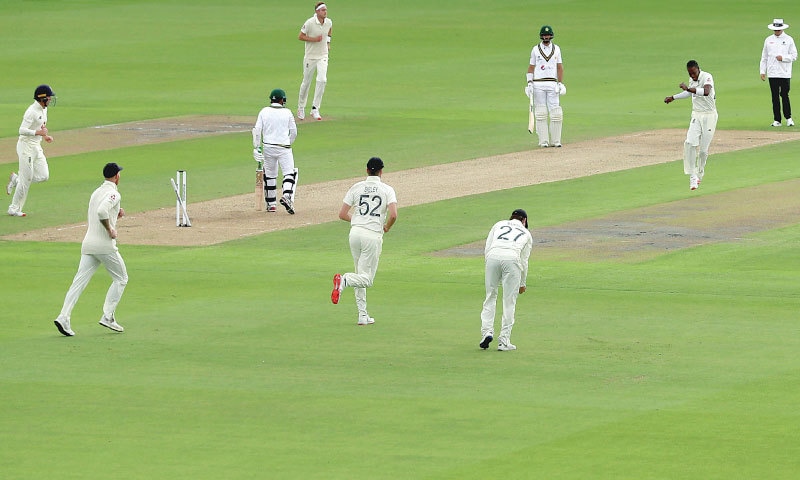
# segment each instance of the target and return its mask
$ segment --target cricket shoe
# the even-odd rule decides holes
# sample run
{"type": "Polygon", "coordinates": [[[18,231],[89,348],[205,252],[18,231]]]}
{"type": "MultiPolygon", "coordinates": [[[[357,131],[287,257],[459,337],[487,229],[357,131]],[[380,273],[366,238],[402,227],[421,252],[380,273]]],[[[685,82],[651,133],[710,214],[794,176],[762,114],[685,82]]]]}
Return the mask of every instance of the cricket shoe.
{"type": "Polygon", "coordinates": [[[775,121],[770,125],[773,127],[779,127],[781,126],[781,122],[777,121],[775,121]]]}
{"type": "Polygon", "coordinates": [[[26,213],[19,211],[8,211],[8,215],[10,216],[17,217],[26,217],[26,213]]]}
{"type": "Polygon", "coordinates": [[[499,343],[497,349],[499,351],[511,351],[516,350],[516,346],[510,343],[499,343]]]}
{"type": "Polygon", "coordinates": [[[360,326],[365,325],[370,325],[375,323],[375,319],[371,317],[367,317],[369,318],[360,318],[356,324],[360,326]]]}
{"type": "Polygon", "coordinates": [[[9,177],[9,181],[7,185],[6,191],[7,195],[11,195],[12,190],[16,187],[18,180],[18,175],[14,172],[12,172],[9,177]]]}
{"type": "Polygon", "coordinates": [[[562,144],[559,142],[555,142],[553,145],[553,147],[557,147],[558,148],[562,147],[562,144]]]}
{"type": "Polygon", "coordinates": [[[316,120],[322,120],[322,118],[320,114],[318,109],[315,107],[313,107],[311,111],[311,116],[316,120]]]}
{"type": "Polygon", "coordinates": [[[539,147],[544,148],[548,148],[549,146],[549,144],[545,142],[546,143],[541,143],[540,142],[539,147]]]}
{"type": "Polygon", "coordinates": [[[690,190],[696,190],[698,187],[698,177],[695,175],[691,175],[690,178],[690,190]]]}
{"type": "Polygon", "coordinates": [[[295,212],[293,208],[293,204],[291,200],[285,197],[281,197],[280,202],[279,200],[280,203],[286,210],[289,214],[294,214],[295,212]]]}
{"type": "Polygon", "coordinates": [[[117,332],[123,332],[124,328],[116,322],[114,318],[109,319],[103,316],[98,323],[103,326],[117,332]]]}
{"type": "Polygon", "coordinates": [[[479,345],[480,348],[485,350],[488,349],[489,345],[492,341],[493,340],[493,336],[491,334],[487,334],[482,340],[479,345]]]}
{"type": "Polygon", "coordinates": [[[58,317],[54,322],[55,326],[62,335],[67,336],[74,336],[75,332],[70,328],[70,320],[68,319],[65,320],[58,317]]]}
{"type": "Polygon", "coordinates": [[[790,119],[787,119],[787,127],[790,127],[795,125],[795,124],[792,118],[788,118],[790,119]]]}
{"type": "Polygon", "coordinates": [[[338,304],[343,286],[343,280],[342,275],[337,273],[333,278],[333,289],[331,293],[331,299],[333,304],[338,304]]]}
{"type": "Polygon", "coordinates": [[[302,111],[298,111],[297,114],[297,119],[302,121],[303,120],[305,119],[305,113],[302,111]]]}
{"type": "Polygon", "coordinates": [[[275,205],[268,205],[266,209],[267,213],[273,213],[277,211],[277,209],[275,205]]]}

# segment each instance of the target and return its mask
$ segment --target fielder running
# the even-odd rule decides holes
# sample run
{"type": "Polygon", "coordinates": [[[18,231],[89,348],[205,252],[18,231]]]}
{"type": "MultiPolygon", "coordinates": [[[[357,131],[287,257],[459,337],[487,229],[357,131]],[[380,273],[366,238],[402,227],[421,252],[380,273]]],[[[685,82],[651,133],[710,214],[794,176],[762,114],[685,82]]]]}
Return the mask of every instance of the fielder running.
{"type": "Polygon", "coordinates": [[[74,336],[75,332],[71,329],[70,318],[73,308],[99,266],[103,264],[113,280],[107,292],[99,324],[116,332],[123,332],[124,328],[116,322],[115,311],[129,279],[125,264],[118,250],[116,241],[117,235],[116,225],[118,218],[124,217],[124,210],[121,206],[121,196],[118,190],[121,167],[114,163],[108,163],[103,167],[104,182],[91,195],[88,208],[87,222],[88,228],[81,247],[81,257],[78,270],[66,295],[62,309],[54,323],[59,332],[66,336],[74,336]]]}
{"type": "Polygon", "coordinates": [[[535,125],[539,147],[562,147],[561,138],[563,114],[560,104],[560,95],[565,94],[566,90],[562,83],[563,79],[563,68],[561,50],[552,40],[554,33],[552,27],[545,25],[540,28],[540,36],[541,42],[532,48],[529,67],[526,75],[527,85],[525,92],[532,99],[535,121],[535,125]]]}
{"type": "Polygon", "coordinates": [[[712,74],[700,70],[698,63],[694,59],[686,63],[690,79],[689,86],[682,82],[679,86],[683,92],[664,98],[664,102],[668,104],[677,99],[692,98],[692,115],[684,146],[684,173],[690,176],[690,190],[696,190],[702,181],[709,152],[709,147],[715,133],[718,117],[715,102],[715,92],[712,74]]]}
{"type": "Polygon", "coordinates": [[[381,181],[382,171],[384,167],[383,161],[377,157],[371,157],[367,164],[368,178],[352,186],[345,196],[339,214],[340,219],[351,223],[349,243],[355,266],[355,272],[334,275],[331,299],[333,304],[338,304],[342,290],[346,287],[354,288],[358,317],[357,325],[369,325],[374,323],[374,318],[369,316],[367,309],[366,289],[372,286],[377,269],[382,249],[383,235],[390,230],[397,220],[397,201],[394,189],[381,181]]]}
{"type": "Polygon", "coordinates": [[[305,109],[311,82],[316,71],[316,85],[312,103],[311,116],[316,120],[322,120],[320,110],[327,80],[327,74],[332,28],[332,22],[327,16],[327,5],[323,2],[317,2],[315,6],[315,14],[305,22],[301,28],[298,39],[304,42],[305,48],[303,63],[303,78],[300,88],[297,109],[297,118],[302,121],[305,117],[305,109]]]}
{"type": "Polygon", "coordinates": [[[481,314],[481,337],[480,348],[487,349],[494,336],[494,325],[498,288],[502,284],[503,296],[502,324],[498,343],[498,351],[516,350],[516,346],[509,342],[515,318],[517,296],[525,292],[529,257],[531,252],[533,240],[528,228],[527,213],[521,209],[515,209],[508,220],[497,222],[490,231],[487,237],[485,247],[485,297],[481,314]]]}
{"type": "Polygon", "coordinates": [[[270,94],[270,105],[262,109],[259,114],[253,132],[254,160],[263,165],[266,208],[267,213],[276,212],[278,166],[283,175],[281,204],[290,215],[295,213],[293,203],[297,172],[294,166],[292,146],[297,136],[297,129],[293,114],[285,105],[286,101],[286,93],[280,89],[274,89],[270,94]]]}
{"type": "Polygon", "coordinates": [[[7,212],[9,216],[24,217],[27,215],[22,210],[26,201],[29,188],[32,183],[46,182],[49,178],[49,167],[41,145],[42,138],[48,143],[53,142],[53,137],[49,135],[47,127],[47,108],[56,104],[56,95],[48,85],[40,85],[34,91],[34,102],[26,111],[19,129],[19,136],[17,144],[17,151],[19,162],[19,173],[11,172],[7,186],[7,196],[16,188],[12,201],[7,212]]]}

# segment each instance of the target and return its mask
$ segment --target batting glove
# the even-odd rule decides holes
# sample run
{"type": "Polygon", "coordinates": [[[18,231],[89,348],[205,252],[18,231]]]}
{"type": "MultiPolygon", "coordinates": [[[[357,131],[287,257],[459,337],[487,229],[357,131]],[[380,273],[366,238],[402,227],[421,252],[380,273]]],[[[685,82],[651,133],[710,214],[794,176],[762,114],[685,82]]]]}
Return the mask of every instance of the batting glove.
{"type": "Polygon", "coordinates": [[[260,148],[254,148],[253,153],[253,157],[256,162],[262,162],[264,161],[264,157],[262,152],[260,148]]]}
{"type": "Polygon", "coordinates": [[[532,83],[528,83],[525,89],[525,92],[526,96],[531,97],[533,94],[533,87],[532,83]]]}

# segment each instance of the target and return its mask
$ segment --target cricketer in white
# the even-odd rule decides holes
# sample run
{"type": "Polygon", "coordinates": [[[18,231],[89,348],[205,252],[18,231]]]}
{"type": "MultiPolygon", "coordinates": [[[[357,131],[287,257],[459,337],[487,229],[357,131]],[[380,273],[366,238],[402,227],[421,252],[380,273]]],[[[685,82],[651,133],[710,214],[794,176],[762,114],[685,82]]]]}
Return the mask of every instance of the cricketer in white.
{"type": "Polygon", "coordinates": [[[684,173],[690,177],[690,190],[697,190],[703,178],[708,157],[710,144],[714,136],[718,119],[715,101],[716,96],[712,74],[701,70],[696,60],[690,60],[687,64],[687,71],[690,77],[690,84],[680,83],[681,92],[665,98],[664,102],[668,104],[677,99],[692,97],[692,115],[684,146],[684,173]]]}
{"type": "Polygon", "coordinates": [[[82,244],[79,268],[66,295],[61,312],[54,322],[60,333],[66,336],[72,336],[76,333],[71,329],[70,320],[71,312],[88,283],[99,266],[103,264],[112,278],[112,283],[108,290],[103,307],[103,314],[98,324],[117,332],[123,332],[124,328],[115,321],[115,312],[128,281],[128,276],[125,264],[116,244],[117,232],[117,219],[124,216],[124,210],[121,206],[121,196],[118,191],[118,185],[122,168],[115,163],[109,163],[104,166],[103,173],[105,180],[93,193],[89,201],[87,220],[88,228],[82,244]]]}
{"type": "Polygon", "coordinates": [[[501,329],[498,341],[498,351],[516,350],[516,346],[509,341],[515,320],[516,303],[518,295],[525,292],[529,261],[533,240],[528,228],[527,213],[521,209],[517,209],[512,212],[510,219],[497,222],[490,231],[487,237],[485,247],[485,297],[481,313],[481,341],[479,345],[482,349],[487,349],[494,336],[494,325],[498,289],[502,284],[503,294],[502,300],[503,305],[501,329]]]}
{"type": "Polygon", "coordinates": [[[331,298],[333,303],[337,305],[344,286],[354,288],[356,304],[358,311],[358,325],[368,325],[374,323],[374,318],[370,317],[367,310],[366,289],[373,285],[382,249],[383,234],[389,231],[397,220],[397,199],[394,189],[380,180],[384,166],[383,161],[377,157],[371,157],[367,164],[368,178],[352,186],[345,196],[339,214],[340,219],[351,223],[349,238],[349,244],[355,267],[355,272],[334,275],[331,298]]]}

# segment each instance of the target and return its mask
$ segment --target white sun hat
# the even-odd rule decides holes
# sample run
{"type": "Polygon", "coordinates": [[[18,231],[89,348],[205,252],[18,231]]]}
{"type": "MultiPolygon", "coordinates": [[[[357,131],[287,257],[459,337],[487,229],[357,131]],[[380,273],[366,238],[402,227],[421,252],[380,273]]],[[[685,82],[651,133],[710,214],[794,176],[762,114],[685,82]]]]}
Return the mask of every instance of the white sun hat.
{"type": "Polygon", "coordinates": [[[775,18],[772,24],[768,25],[769,29],[774,31],[777,30],[784,30],[790,27],[788,24],[784,24],[783,19],[779,18],[775,18]]]}

